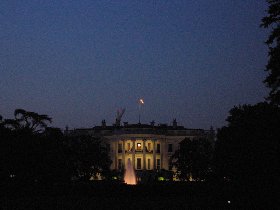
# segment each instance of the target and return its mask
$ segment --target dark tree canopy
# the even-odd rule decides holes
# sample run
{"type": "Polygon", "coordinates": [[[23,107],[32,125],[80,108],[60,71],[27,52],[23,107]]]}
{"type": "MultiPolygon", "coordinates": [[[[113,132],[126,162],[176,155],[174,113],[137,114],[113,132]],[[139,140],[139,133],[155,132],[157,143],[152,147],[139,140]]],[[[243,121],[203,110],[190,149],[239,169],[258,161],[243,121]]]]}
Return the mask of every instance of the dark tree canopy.
{"type": "Polygon", "coordinates": [[[272,28],[270,35],[267,40],[266,43],[269,47],[269,58],[268,63],[265,70],[269,72],[269,74],[264,81],[265,84],[271,89],[270,92],[269,98],[268,98],[271,102],[279,105],[280,103],[280,0],[268,0],[269,6],[268,11],[268,15],[262,19],[262,23],[261,26],[265,28],[272,28]]]}
{"type": "Polygon", "coordinates": [[[47,115],[43,115],[33,112],[29,112],[22,109],[17,109],[15,112],[15,119],[5,119],[0,122],[0,177],[2,182],[17,181],[24,183],[32,183],[36,182],[45,183],[61,181],[69,181],[71,174],[67,167],[68,167],[65,149],[66,149],[63,143],[63,135],[60,129],[56,128],[48,128],[46,123],[50,121],[50,119],[47,115]]]}
{"type": "Polygon", "coordinates": [[[180,142],[180,147],[174,154],[172,158],[174,162],[174,164],[177,169],[179,173],[178,175],[181,180],[195,180],[199,181],[200,180],[204,180],[207,176],[210,170],[210,164],[212,156],[212,144],[206,139],[202,138],[191,140],[187,138],[180,142]]]}
{"type": "Polygon", "coordinates": [[[15,112],[15,119],[3,119],[0,115],[0,183],[18,182],[30,184],[31,183],[56,183],[69,182],[75,177],[81,180],[88,180],[99,173],[104,177],[109,174],[109,170],[111,163],[107,147],[101,143],[100,139],[87,136],[64,136],[59,128],[55,128],[47,127],[47,123],[51,121],[50,117],[33,112],[26,111],[18,108],[15,112]]]}
{"type": "Polygon", "coordinates": [[[16,109],[14,112],[14,119],[6,119],[4,122],[5,126],[16,130],[29,130],[29,131],[38,133],[43,132],[45,128],[47,128],[48,123],[51,123],[52,121],[50,117],[48,115],[40,114],[33,112],[27,111],[23,109],[16,109]]]}
{"type": "Polygon", "coordinates": [[[280,173],[279,169],[280,161],[280,134],[279,130],[280,120],[280,109],[278,106],[266,103],[259,103],[255,105],[244,105],[231,109],[229,117],[227,118],[228,126],[225,126],[218,130],[215,152],[214,162],[216,167],[216,171],[219,175],[221,177],[227,180],[235,181],[239,183],[244,182],[248,183],[253,181],[262,182],[267,180],[271,180],[279,179],[280,173]]]}
{"type": "Polygon", "coordinates": [[[67,145],[69,146],[71,157],[70,157],[72,164],[73,174],[77,179],[87,181],[92,178],[96,178],[99,173],[101,176],[106,177],[109,173],[111,162],[111,160],[109,156],[109,152],[106,146],[102,144],[101,140],[98,138],[94,138],[90,136],[78,136],[73,137],[68,137],[67,141],[67,145]]]}

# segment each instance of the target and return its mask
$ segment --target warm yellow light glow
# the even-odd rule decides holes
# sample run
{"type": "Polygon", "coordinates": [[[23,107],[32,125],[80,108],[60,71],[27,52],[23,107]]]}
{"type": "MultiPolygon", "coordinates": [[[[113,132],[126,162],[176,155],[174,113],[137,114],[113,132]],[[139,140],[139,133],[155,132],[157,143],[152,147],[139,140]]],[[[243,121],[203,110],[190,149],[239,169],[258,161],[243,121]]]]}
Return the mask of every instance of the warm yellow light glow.
{"type": "Polygon", "coordinates": [[[137,150],[141,150],[141,143],[137,143],[137,150]]]}
{"type": "Polygon", "coordinates": [[[142,104],[144,104],[144,100],[143,99],[139,99],[139,103],[142,104]]]}
{"type": "Polygon", "coordinates": [[[131,163],[130,159],[129,158],[126,166],[126,169],[124,177],[124,182],[129,185],[136,185],[136,178],[134,169],[131,163]]]}
{"type": "Polygon", "coordinates": [[[158,177],[158,181],[164,181],[165,180],[164,177],[158,177]]]}

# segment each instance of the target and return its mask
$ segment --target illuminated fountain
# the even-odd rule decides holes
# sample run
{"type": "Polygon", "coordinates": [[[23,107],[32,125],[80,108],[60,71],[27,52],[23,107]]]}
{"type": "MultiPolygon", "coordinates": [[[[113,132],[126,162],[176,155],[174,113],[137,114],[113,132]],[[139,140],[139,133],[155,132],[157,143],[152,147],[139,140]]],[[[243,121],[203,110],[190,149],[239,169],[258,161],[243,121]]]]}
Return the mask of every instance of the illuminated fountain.
{"type": "Polygon", "coordinates": [[[124,182],[129,185],[136,185],[136,178],[134,169],[131,163],[130,159],[128,159],[128,160],[125,173],[124,178],[124,182]]]}

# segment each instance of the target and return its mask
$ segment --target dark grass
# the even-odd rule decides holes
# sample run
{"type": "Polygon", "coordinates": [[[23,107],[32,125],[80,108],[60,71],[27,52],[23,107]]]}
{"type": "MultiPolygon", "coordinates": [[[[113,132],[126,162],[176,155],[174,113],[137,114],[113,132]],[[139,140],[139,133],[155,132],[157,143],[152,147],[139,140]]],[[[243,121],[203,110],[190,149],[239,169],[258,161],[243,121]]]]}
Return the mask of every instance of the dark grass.
{"type": "Polygon", "coordinates": [[[69,210],[84,209],[178,209],[271,209],[275,207],[279,204],[277,195],[269,189],[258,189],[258,187],[236,187],[230,183],[216,184],[212,184],[203,182],[199,183],[171,182],[156,183],[147,185],[141,185],[131,186],[120,183],[105,182],[101,182],[45,185],[30,185],[15,183],[6,184],[1,186],[1,198],[0,203],[1,209],[65,209],[69,210]]]}

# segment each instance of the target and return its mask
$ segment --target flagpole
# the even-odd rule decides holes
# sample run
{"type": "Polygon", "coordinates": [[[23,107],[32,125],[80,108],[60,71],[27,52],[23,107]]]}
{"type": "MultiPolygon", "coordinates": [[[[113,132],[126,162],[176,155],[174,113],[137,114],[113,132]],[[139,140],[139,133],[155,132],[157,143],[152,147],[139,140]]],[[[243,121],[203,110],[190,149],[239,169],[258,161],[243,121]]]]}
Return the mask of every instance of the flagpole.
{"type": "Polygon", "coordinates": [[[138,107],[139,114],[138,117],[139,122],[137,123],[141,124],[141,105],[145,104],[144,103],[144,101],[141,97],[138,101],[139,106],[138,107]]]}
{"type": "Polygon", "coordinates": [[[139,110],[138,108],[139,112],[139,122],[137,123],[141,124],[140,118],[141,120],[140,116],[140,112],[141,104],[139,102],[139,110]]]}

